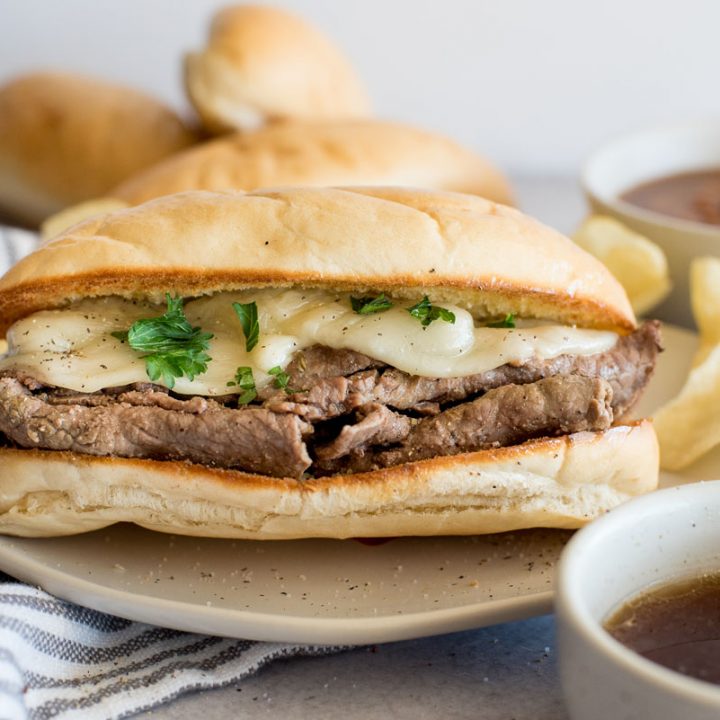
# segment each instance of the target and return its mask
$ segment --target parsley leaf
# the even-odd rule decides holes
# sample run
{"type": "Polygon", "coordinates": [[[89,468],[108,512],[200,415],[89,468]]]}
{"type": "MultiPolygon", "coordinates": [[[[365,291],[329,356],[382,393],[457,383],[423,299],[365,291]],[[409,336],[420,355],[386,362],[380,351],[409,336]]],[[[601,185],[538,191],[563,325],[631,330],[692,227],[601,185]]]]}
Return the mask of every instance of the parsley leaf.
{"type": "Polygon", "coordinates": [[[235,311],[241,323],[246,340],[246,351],[249,352],[257,345],[259,338],[259,326],[256,301],[245,304],[236,302],[232,304],[235,311]]]}
{"type": "Polygon", "coordinates": [[[455,324],[455,314],[445,308],[432,305],[427,295],[425,295],[422,300],[413,306],[406,309],[410,314],[421,322],[423,328],[427,328],[432,322],[439,319],[452,324],[455,324]]]}
{"type": "Polygon", "coordinates": [[[274,383],[277,388],[282,389],[288,394],[293,394],[299,391],[297,391],[288,387],[289,379],[289,375],[283,371],[280,366],[275,366],[267,371],[270,375],[274,376],[274,383]]]}
{"type": "Polygon", "coordinates": [[[515,315],[509,312],[503,319],[496,322],[490,323],[486,326],[493,328],[516,328],[515,315]]]}
{"type": "Polygon", "coordinates": [[[207,352],[212,334],[202,332],[201,328],[191,326],[184,313],[182,297],[173,298],[166,292],[167,310],[161,317],[137,320],[127,332],[113,332],[112,335],[123,342],[127,342],[131,348],[144,353],[147,374],[151,381],[155,382],[161,379],[168,388],[173,389],[176,378],[185,376],[192,380],[198,375],[204,373],[211,359],[207,352]]]}
{"type": "Polygon", "coordinates": [[[355,313],[363,315],[386,311],[393,307],[393,303],[386,297],[384,293],[379,294],[376,298],[366,297],[357,298],[350,296],[352,308],[355,313]]]}
{"type": "Polygon", "coordinates": [[[227,383],[228,386],[238,386],[244,391],[238,397],[238,404],[243,405],[248,404],[257,397],[256,387],[251,367],[241,366],[237,370],[233,381],[227,383]]]}

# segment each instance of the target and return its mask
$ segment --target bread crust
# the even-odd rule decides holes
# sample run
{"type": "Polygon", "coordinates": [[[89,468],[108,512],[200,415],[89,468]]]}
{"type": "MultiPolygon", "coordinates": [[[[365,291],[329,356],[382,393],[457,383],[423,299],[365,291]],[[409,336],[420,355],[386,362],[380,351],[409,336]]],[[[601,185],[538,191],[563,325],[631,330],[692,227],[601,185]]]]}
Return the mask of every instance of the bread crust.
{"type": "Polygon", "coordinates": [[[255,539],[331,538],[490,533],[533,527],[577,528],[632,496],[654,490],[658,481],[658,447],[652,424],[646,420],[596,433],[582,433],[550,439],[533,440],[520,445],[422,461],[373,472],[300,481],[272,478],[178,462],[95,457],[66,452],[0,448],[0,532],[23,536],[49,536],[79,533],[126,521],[157,531],[200,536],[255,539]]]}
{"type": "Polygon", "coordinates": [[[110,192],[111,196],[135,205],[163,195],[190,190],[252,190],[257,188],[293,185],[318,186],[349,185],[403,185],[476,194],[504,204],[513,204],[512,193],[507,179],[484,158],[441,135],[401,124],[375,120],[350,120],[325,122],[289,122],[277,124],[250,133],[237,133],[205,143],[177,154],[130,178],[110,192]]]}
{"type": "Polygon", "coordinates": [[[624,291],[604,266],[565,237],[513,209],[467,195],[407,189],[405,188],[292,188],[244,193],[189,192],[158,199],[134,208],[116,211],[70,228],[19,262],[0,281],[0,333],[16,320],[38,310],[59,307],[74,299],[111,295],[149,298],[161,302],[166,291],[187,297],[250,287],[303,285],[352,292],[387,292],[405,299],[429,294],[434,301],[461,305],[479,316],[495,316],[510,312],[582,326],[630,331],[636,322],[624,291]]]}
{"type": "Polygon", "coordinates": [[[262,6],[243,5],[225,8],[216,14],[211,25],[207,46],[203,51],[188,54],[185,59],[185,85],[188,96],[209,132],[220,133],[235,129],[252,129],[269,120],[292,118],[307,119],[330,119],[366,116],[370,114],[370,102],[365,88],[344,54],[328,37],[298,16],[280,9],[262,6]]]}
{"type": "Polygon", "coordinates": [[[36,225],[45,218],[67,206],[105,194],[122,180],[195,142],[196,137],[172,110],[156,100],[136,90],[87,77],[65,73],[41,72],[18,77],[0,88],[0,210],[12,219],[36,225]]]}

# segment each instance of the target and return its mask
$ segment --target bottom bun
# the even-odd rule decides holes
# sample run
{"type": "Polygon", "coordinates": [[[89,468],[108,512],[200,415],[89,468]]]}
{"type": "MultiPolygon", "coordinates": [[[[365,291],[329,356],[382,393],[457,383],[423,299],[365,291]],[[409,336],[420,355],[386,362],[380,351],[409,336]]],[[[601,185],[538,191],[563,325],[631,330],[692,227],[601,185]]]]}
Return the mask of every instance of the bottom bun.
{"type": "Polygon", "coordinates": [[[411,463],[373,472],[306,480],[278,479],[180,462],[98,457],[58,451],[0,449],[0,532],[22,536],[58,536],[94,530],[119,522],[131,522],[152,530],[195,536],[255,539],[329,538],[480,534],[534,527],[577,528],[633,496],[655,489],[658,481],[658,447],[651,422],[641,421],[599,433],[584,432],[557,438],[530,441],[520,445],[411,463]]]}

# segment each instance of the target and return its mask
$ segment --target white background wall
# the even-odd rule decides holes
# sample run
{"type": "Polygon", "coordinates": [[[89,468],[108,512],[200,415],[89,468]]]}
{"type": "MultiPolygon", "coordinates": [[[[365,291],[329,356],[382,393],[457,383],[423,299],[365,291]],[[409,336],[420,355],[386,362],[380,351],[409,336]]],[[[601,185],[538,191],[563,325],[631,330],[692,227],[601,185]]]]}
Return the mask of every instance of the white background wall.
{"type": "MultiPolygon", "coordinates": [[[[610,134],[650,124],[711,115],[720,118],[720,0],[276,0],[276,4],[304,15],[333,36],[353,60],[369,86],[379,115],[440,130],[482,151],[513,173],[574,174],[586,153],[610,134]]],[[[40,67],[56,67],[92,73],[147,89],[186,109],[179,78],[181,51],[201,45],[211,11],[227,2],[220,0],[0,0],[0,81],[16,73],[40,67]]]]}

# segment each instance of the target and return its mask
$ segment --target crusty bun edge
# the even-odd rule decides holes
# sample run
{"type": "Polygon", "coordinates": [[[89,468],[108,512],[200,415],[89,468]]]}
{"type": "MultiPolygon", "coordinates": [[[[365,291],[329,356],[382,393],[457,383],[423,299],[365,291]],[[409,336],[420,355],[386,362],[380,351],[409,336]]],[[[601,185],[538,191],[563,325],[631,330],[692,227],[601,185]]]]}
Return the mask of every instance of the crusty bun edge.
{"type": "Polygon", "coordinates": [[[596,433],[579,433],[558,438],[534,440],[520,445],[411,463],[379,471],[301,481],[260,476],[179,462],[95,457],[74,453],[0,448],[0,533],[33,537],[65,535],[100,529],[117,522],[131,522],[152,530],[187,535],[260,540],[317,537],[330,538],[481,534],[535,527],[576,528],[634,496],[656,489],[658,478],[658,443],[651,423],[645,420],[596,433]]]}

